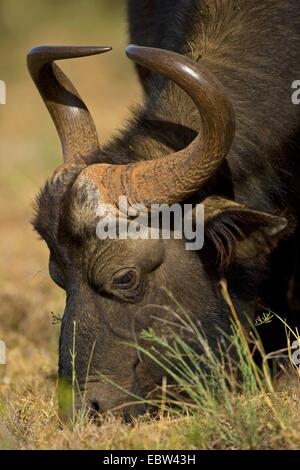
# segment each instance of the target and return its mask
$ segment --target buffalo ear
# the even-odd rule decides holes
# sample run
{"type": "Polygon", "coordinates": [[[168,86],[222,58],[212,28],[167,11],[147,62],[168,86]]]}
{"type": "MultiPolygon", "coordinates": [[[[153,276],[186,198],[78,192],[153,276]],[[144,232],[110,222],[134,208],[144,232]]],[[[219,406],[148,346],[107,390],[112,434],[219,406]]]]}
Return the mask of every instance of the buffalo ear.
{"type": "Polygon", "coordinates": [[[225,268],[233,261],[251,260],[257,256],[266,256],[270,254],[282,238],[292,233],[292,229],[288,227],[289,223],[287,218],[251,209],[244,205],[233,201],[214,196],[208,198],[203,202],[204,206],[205,228],[205,238],[213,243],[217,250],[221,271],[225,268]]]}

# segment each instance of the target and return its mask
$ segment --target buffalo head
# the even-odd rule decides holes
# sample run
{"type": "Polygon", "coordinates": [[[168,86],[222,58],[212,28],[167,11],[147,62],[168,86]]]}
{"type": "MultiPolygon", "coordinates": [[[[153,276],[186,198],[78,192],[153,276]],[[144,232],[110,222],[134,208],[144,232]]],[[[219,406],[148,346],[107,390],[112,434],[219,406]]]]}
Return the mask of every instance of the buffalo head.
{"type": "MultiPolygon", "coordinates": [[[[66,306],[62,323],[59,350],[59,375],[62,380],[70,381],[75,371],[80,390],[86,389],[86,400],[91,410],[103,412],[131,401],[133,396],[147,396],[161,381],[163,372],[128,343],[143,343],[139,333],[150,327],[159,334],[165,333],[174,321],[173,312],[185,311],[200,322],[212,346],[217,343],[220,328],[227,330],[229,314],[218,287],[221,276],[226,276],[236,300],[243,313],[253,315],[258,283],[265,268],[265,259],[279,239],[287,224],[286,219],[248,208],[242,204],[208,193],[209,184],[230,150],[234,138],[235,124],[233,107],[220,83],[209,71],[185,56],[165,50],[132,46],[127,49],[127,55],[141,66],[161,74],[184,90],[194,102],[200,114],[200,131],[186,147],[159,158],[155,155],[155,144],[151,155],[136,155],[133,161],[116,150],[112,159],[99,145],[94,123],[86,106],[69,80],[57,66],[54,60],[78,57],[106,52],[110,48],[92,47],[43,47],[32,49],[28,56],[29,70],[53,119],[62,143],[64,162],[56,171],[39,196],[34,226],[47,243],[50,251],[49,269],[51,277],[66,293],[66,306]],[[119,196],[125,196],[131,206],[141,204],[148,209],[152,203],[174,204],[189,200],[195,205],[203,202],[205,210],[205,244],[201,251],[187,251],[184,240],[171,239],[101,240],[96,235],[96,209],[107,204],[119,211],[119,196]],[[205,197],[200,196],[205,186],[205,197]]],[[[129,406],[126,413],[131,415],[141,411],[141,406],[129,406]]]]}

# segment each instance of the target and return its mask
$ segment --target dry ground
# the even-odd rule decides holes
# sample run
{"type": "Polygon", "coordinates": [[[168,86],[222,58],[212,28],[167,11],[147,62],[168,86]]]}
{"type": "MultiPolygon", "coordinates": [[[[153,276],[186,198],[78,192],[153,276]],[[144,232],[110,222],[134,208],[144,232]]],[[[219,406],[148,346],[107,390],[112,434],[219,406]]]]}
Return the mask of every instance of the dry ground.
{"type": "Polygon", "coordinates": [[[78,425],[73,429],[61,427],[56,410],[56,373],[58,326],[51,326],[51,312],[61,315],[64,304],[64,294],[50,281],[47,268],[48,258],[47,249],[30,227],[33,198],[45,179],[60,161],[61,152],[56,134],[45,109],[29,78],[25,66],[26,51],[33,45],[43,43],[68,43],[114,45],[115,51],[111,55],[79,60],[63,64],[85,98],[99,127],[102,140],[106,139],[127,115],[128,106],[138,99],[139,89],[131,66],[125,58],[123,50],[127,43],[125,17],[122,6],[126,2],[82,1],[47,2],[43,0],[0,0],[0,78],[7,82],[7,104],[0,108],[0,337],[7,344],[7,366],[0,366],[0,449],[87,448],[125,449],[153,448],[296,448],[300,446],[300,433],[299,395],[297,389],[286,390],[279,395],[280,405],[287,406],[289,417],[283,430],[260,396],[252,399],[256,413],[250,420],[247,412],[249,403],[245,397],[239,397],[236,401],[231,415],[220,408],[212,418],[210,413],[177,418],[167,417],[152,421],[145,418],[130,426],[109,417],[100,427],[92,424],[78,425]]]}

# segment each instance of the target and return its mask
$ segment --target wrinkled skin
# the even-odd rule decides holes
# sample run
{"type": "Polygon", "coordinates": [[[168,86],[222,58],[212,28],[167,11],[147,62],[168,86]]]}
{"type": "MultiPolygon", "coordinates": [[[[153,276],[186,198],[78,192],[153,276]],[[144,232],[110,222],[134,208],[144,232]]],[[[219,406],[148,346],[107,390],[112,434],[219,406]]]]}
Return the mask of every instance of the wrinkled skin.
{"type": "MultiPolygon", "coordinates": [[[[87,365],[95,343],[89,374],[89,381],[87,398],[96,409],[102,412],[131,400],[126,393],[122,393],[112,385],[100,384],[101,373],[120,386],[137,395],[144,396],[161,382],[161,371],[149,363],[145,358],[141,361],[137,350],[124,343],[139,341],[141,330],[153,327],[159,334],[162,330],[164,320],[177,321],[162,306],[169,305],[171,310],[176,311],[176,306],[170,298],[171,293],[176,299],[179,292],[184,292],[184,298],[179,299],[182,307],[190,312],[196,311],[198,305],[203,305],[208,294],[214,301],[200,314],[207,332],[213,333],[216,326],[224,326],[220,313],[215,286],[205,274],[205,267],[195,253],[188,254],[185,250],[182,242],[150,241],[139,241],[134,242],[114,241],[106,242],[105,251],[101,256],[102,247],[100,242],[85,244],[79,249],[74,247],[68,250],[71,260],[76,260],[68,270],[66,281],[68,296],[61,334],[59,371],[61,376],[71,378],[70,351],[73,339],[73,322],[76,321],[76,349],[78,353],[77,372],[80,383],[84,382],[87,365]],[[122,271],[134,270],[137,278],[130,288],[118,287],[114,282],[115,276],[122,271]],[[185,275],[186,261],[194,273],[188,279],[185,275]],[[178,260],[175,271],[173,257],[178,260]],[[170,294],[166,293],[160,286],[164,287],[170,294]]],[[[57,269],[52,261],[50,273],[57,269]]]]}
{"type": "MultiPolygon", "coordinates": [[[[88,364],[91,357],[89,374],[87,399],[90,406],[102,412],[131,400],[126,393],[109,384],[100,384],[102,374],[125,389],[137,395],[144,396],[160,383],[162,375],[160,370],[139,355],[136,349],[126,343],[137,341],[140,345],[139,335],[143,329],[154,328],[159,334],[162,330],[165,319],[179,323],[172,314],[177,308],[172,296],[179,301],[182,308],[189,312],[197,312],[197,305],[204,305],[208,295],[213,300],[200,314],[208,336],[213,334],[217,326],[226,327],[226,321],[222,320],[220,299],[214,283],[205,273],[206,268],[196,252],[187,252],[182,241],[147,240],[127,241],[120,240],[103,242],[94,239],[76,246],[69,243],[64,249],[64,255],[69,261],[66,268],[56,263],[53,256],[50,262],[51,277],[65,287],[67,292],[67,302],[61,330],[59,370],[60,377],[70,378],[72,374],[70,359],[70,352],[72,348],[74,327],[72,322],[76,322],[76,349],[77,353],[76,372],[78,380],[84,388],[88,364]],[[133,271],[133,278],[128,287],[117,283],[119,276],[133,271]],[[187,262],[192,272],[188,278],[185,273],[187,262]],[[185,296],[178,298],[178,292],[183,292],[185,296]],[[163,306],[170,306],[169,313],[163,306]],[[174,270],[174,259],[178,260],[174,270]]],[[[140,412],[138,408],[130,413],[140,412]]]]}

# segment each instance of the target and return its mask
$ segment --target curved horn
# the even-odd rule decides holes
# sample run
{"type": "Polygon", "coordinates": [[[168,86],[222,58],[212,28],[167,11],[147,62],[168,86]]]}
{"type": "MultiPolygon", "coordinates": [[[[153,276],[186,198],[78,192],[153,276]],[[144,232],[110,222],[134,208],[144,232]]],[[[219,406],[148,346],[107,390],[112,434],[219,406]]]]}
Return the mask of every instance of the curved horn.
{"type": "Polygon", "coordinates": [[[162,74],[176,83],[192,98],[200,113],[202,125],[201,130],[195,139],[185,149],[156,160],[149,160],[126,165],[108,165],[100,164],[92,165],[83,170],[81,176],[86,177],[94,182],[99,189],[103,201],[117,205],[119,196],[126,195],[130,204],[135,205],[141,203],[148,205],[155,202],[172,204],[183,200],[201,188],[214,173],[223,161],[227,154],[233,141],[235,130],[235,118],[233,108],[222,86],[212,74],[200,64],[185,56],[166,50],[131,45],[126,50],[127,56],[139,64],[151,70],[162,74]]]}
{"type": "Polygon", "coordinates": [[[30,50],[27,57],[27,63],[31,76],[37,87],[48,109],[53,120],[59,135],[63,149],[64,161],[69,163],[78,157],[82,157],[96,152],[99,148],[97,133],[93,120],[86,106],[78,93],[70,81],[54,62],[56,60],[88,56],[102,53],[112,50],[108,47],[94,47],[90,46],[86,47],[70,46],[39,46],[30,50]]]}

